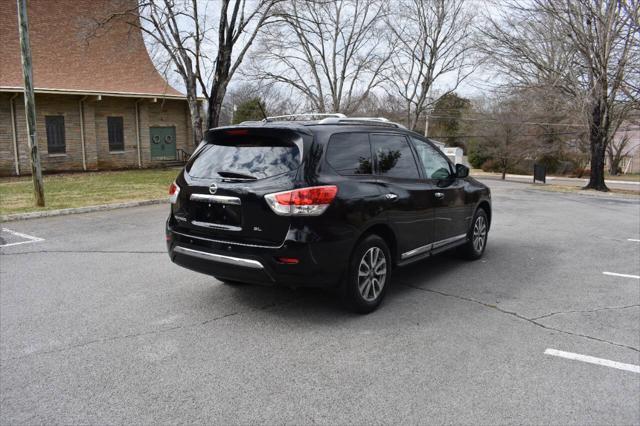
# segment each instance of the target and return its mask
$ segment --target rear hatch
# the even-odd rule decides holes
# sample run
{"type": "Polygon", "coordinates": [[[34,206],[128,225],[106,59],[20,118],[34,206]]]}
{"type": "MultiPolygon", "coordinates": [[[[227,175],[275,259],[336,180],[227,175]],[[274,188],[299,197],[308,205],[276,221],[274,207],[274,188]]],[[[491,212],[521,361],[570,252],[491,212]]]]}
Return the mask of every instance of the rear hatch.
{"type": "Polygon", "coordinates": [[[214,130],[208,133],[207,140],[185,166],[184,181],[179,194],[179,201],[174,207],[174,214],[180,227],[188,229],[191,234],[224,241],[273,246],[281,245],[289,228],[289,217],[276,215],[264,200],[264,195],[292,189],[302,161],[303,151],[303,135],[289,129],[259,128],[231,128],[214,130]]]}

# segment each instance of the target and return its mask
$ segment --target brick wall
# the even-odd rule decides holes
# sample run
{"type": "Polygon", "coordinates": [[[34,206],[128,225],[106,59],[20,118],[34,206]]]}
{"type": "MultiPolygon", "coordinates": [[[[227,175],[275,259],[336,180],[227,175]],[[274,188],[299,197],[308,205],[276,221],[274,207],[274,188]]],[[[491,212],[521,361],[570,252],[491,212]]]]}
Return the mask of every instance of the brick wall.
{"type": "Polygon", "coordinates": [[[138,167],[137,152],[137,145],[135,123],[135,99],[131,98],[121,98],[103,97],[101,101],[94,102],[95,114],[95,126],[96,142],[98,157],[98,169],[104,169],[133,168],[138,167]],[[108,141],[107,117],[123,117],[124,151],[110,151],[108,141]]]}
{"type": "MultiPolygon", "coordinates": [[[[136,98],[103,97],[100,101],[94,96],[90,96],[83,103],[86,166],[88,170],[134,168],[138,167],[138,155],[135,122],[136,98]],[[107,121],[109,116],[118,116],[123,118],[124,141],[124,151],[115,152],[109,151],[107,121]]],[[[60,171],[83,170],[82,155],[82,146],[80,136],[80,95],[58,95],[36,94],[37,136],[43,171],[60,171]],[[66,150],[65,154],[48,154],[47,145],[45,115],[60,115],[64,116],[66,150]]],[[[190,121],[186,101],[172,100],[154,102],[146,99],[138,102],[140,117],[142,166],[147,167],[162,165],[162,161],[151,161],[149,126],[161,126],[176,127],[176,147],[192,153],[190,121]]],[[[14,175],[15,171],[9,101],[12,93],[0,93],[0,175],[14,175]]],[[[20,94],[15,100],[21,174],[30,174],[30,167],[27,149],[27,134],[23,98],[20,94]]]]}
{"type": "MultiPolygon", "coordinates": [[[[44,95],[36,95],[36,135],[43,171],[64,170],[82,170],[82,154],[80,140],[79,102],[80,97],[76,96],[44,95]],[[66,149],[65,153],[48,154],[45,120],[46,115],[64,116],[66,149]]],[[[12,128],[10,118],[10,107],[9,100],[12,94],[2,92],[0,99],[1,122],[0,127],[0,175],[15,175],[15,170],[13,149],[12,128]]],[[[20,170],[21,174],[30,174],[30,162],[28,152],[28,136],[26,125],[24,101],[21,93],[14,101],[15,106],[20,170]]]]}

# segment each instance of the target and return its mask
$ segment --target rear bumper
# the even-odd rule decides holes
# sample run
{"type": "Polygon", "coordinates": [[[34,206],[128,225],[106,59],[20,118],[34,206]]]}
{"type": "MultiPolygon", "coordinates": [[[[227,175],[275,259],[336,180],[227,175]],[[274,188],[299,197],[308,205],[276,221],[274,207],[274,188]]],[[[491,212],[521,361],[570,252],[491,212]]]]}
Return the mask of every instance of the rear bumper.
{"type": "Polygon", "coordinates": [[[288,238],[281,246],[269,247],[211,240],[173,229],[168,220],[166,230],[168,254],[174,263],[191,270],[225,279],[257,284],[280,285],[295,287],[331,287],[337,284],[347,263],[351,247],[350,242],[345,240],[329,242],[325,241],[303,242],[288,238]],[[279,257],[298,258],[298,264],[285,264],[278,261],[279,257]]]}

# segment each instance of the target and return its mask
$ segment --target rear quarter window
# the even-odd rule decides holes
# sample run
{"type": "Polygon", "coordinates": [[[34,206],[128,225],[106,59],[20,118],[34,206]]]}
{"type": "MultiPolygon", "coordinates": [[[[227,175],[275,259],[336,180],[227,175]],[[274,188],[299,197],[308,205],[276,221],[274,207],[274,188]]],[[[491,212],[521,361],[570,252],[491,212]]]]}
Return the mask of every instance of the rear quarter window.
{"type": "Polygon", "coordinates": [[[327,161],[335,171],[342,175],[365,175],[372,174],[371,148],[368,133],[360,133],[350,132],[348,133],[338,133],[331,136],[328,144],[326,157],[327,161]]]}

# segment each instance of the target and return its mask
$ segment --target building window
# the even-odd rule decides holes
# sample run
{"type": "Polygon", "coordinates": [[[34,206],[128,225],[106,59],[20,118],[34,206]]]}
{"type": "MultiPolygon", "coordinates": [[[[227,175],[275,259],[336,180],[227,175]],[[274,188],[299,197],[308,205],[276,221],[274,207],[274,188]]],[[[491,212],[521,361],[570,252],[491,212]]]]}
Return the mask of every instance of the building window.
{"type": "Polygon", "coordinates": [[[49,154],[65,153],[66,151],[64,116],[45,116],[46,131],[47,137],[47,146],[49,154]]]}
{"type": "Polygon", "coordinates": [[[107,117],[108,135],[109,151],[124,151],[123,119],[122,117],[107,117]]]}

